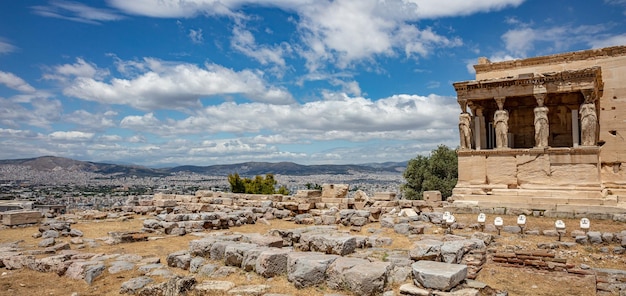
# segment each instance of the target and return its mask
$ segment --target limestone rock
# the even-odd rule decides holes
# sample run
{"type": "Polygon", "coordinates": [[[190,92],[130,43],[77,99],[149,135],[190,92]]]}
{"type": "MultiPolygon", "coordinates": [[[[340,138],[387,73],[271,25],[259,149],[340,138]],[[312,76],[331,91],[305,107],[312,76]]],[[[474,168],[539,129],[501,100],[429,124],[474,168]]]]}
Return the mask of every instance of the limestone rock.
{"type": "Polygon", "coordinates": [[[389,262],[371,262],[369,263],[355,266],[346,271],[344,275],[344,281],[349,290],[359,295],[377,295],[383,292],[386,285],[388,272],[391,266],[389,262]]]}
{"type": "Polygon", "coordinates": [[[260,275],[267,278],[272,277],[283,274],[287,273],[287,255],[292,251],[285,249],[272,248],[267,250],[260,253],[256,262],[255,271],[260,275]]]}
{"type": "Polygon", "coordinates": [[[235,287],[234,283],[227,281],[204,281],[204,282],[197,284],[194,289],[202,294],[224,294],[229,290],[235,287]]]}
{"type": "Polygon", "coordinates": [[[441,262],[427,261],[421,260],[423,261],[418,261],[412,264],[413,274],[414,280],[416,285],[420,285],[426,288],[430,288],[439,290],[448,291],[457,285],[467,277],[467,265],[445,263],[441,262]]]}
{"type": "Polygon", "coordinates": [[[326,271],[328,267],[333,261],[337,259],[337,255],[328,255],[320,253],[306,252],[293,252],[288,255],[287,272],[288,280],[293,283],[296,288],[303,288],[319,284],[325,281],[326,277],[326,271]]]}
{"type": "Polygon", "coordinates": [[[119,293],[122,294],[134,294],[138,291],[143,288],[148,284],[154,281],[153,280],[153,279],[149,277],[144,276],[131,279],[123,283],[122,284],[119,293]]]}

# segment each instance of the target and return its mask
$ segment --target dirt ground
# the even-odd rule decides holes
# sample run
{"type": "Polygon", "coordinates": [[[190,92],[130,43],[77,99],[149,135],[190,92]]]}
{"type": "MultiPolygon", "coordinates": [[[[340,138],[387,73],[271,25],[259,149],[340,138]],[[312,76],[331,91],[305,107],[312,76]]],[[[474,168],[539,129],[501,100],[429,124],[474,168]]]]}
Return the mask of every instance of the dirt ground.
{"type": "MultiPolygon", "coordinates": [[[[541,271],[527,268],[505,267],[492,263],[484,266],[477,279],[495,289],[508,291],[510,295],[595,295],[595,280],[590,276],[580,276],[563,273],[541,271]]],[[[0,295],[32,296],[37,295],[71,295],[74,291],[80,295],[118,295],[121,283],[139,275],[137,271],[131,271],[114,274],[104,273],[90,285],[81,280],[74,280],[51,273],[41,273],[26,269],[9,270],[0,267],[0,295]]],[[[189,241],[199,238],[194,235],[188,234],[184,236],[167,236],[149,241],[114,245],[103,244],[94,248],[86,247],[80,251],[86,252],[112,254],[137,254],[147,257],[159,257],[164,263],[168,254],[176,251],[188,249],[189,241]]],[[[622,269],[626,269],[626,255],[617,255],[601,252],[602,247],[616,248],[617,244],[611,245],[579,245],[566,249],[556,249],[557,257],[568,259],[568,263],[585,264],[592,267],[622,269]]],[[[269,293],[281,293],[295,295],[320,295],[336,292],[322,286],[298,290],[283,277],[268,279],[257,276],[254,272],[249,273],[242,271],[219,280],[226,280],[241,284],[268,284],[272,287],[269,293]]],[[[141,229],[143,220],[150,216],[138,216],[127,221],[80,221],[71,227],[83,231],[85,238],[94,238],[105,237],[109,231],[137,231],[141,229]]],[[[556,242],[556,237],[529,235],[524,236],[502,232],[489,247],[499,251],[537,250],[537,243],[556,242]]],[[[37,227],[0,229],[0,244],[20,241],[19,246],[25,249],[36,249],[40,239],[33,238],[32,234],[38,232],[37,227]]],[[[380,229],[381,236],[392,237],[393,244],[384,248],[392,250],[407,250],[411,248],[413,241],[420,239],[397,234],[391,229],[385,228],[381,229],[377,222],[364,226],[360,234],[369,236],[372,229],[380,229]]],[[[271,220],[271,225],[257,224],[233,228],[230,231],[245,233],[266,233],[271,229],[280,229],[304,227],[287,221],[271,220]]],[[[612,221],[592,220],[591,230],[616,233],[626,229],[626,224],[612,221]]],[[[554,229],[554,219],[539,217],[528,217],[527,230],[541,230],[554,229]]],[[[457,221],[467,226],[476,222],[476,215],[457,215],[457,221]]],[[[444,231],[441,227],[433,225],[425,230],[426,234],[443,235],[444,231]]],[[[562,219],[568,227],[567,231],[578,229],[578,220],[562,219]]],[[[506,225],[516,225],[516,216],[502,216],[506,225]]],[[[467,228],[453,231],[459,235],[470,235],[475,231],[467,228]]],[[[575,241],[568,235],[562,241],[575,241]]],[[[176,273],[185,275],[186,271],[176,269],[176,273]]],[[[197,276],[197,281],[209,280],[197,276]]],[[[397,293],[399,285],[392,287],[397,293]]],[[[70,241],[67,237],[59,239],[70,241]]],[[[348,295],[348,291],[339,291],[348,295]]]]}

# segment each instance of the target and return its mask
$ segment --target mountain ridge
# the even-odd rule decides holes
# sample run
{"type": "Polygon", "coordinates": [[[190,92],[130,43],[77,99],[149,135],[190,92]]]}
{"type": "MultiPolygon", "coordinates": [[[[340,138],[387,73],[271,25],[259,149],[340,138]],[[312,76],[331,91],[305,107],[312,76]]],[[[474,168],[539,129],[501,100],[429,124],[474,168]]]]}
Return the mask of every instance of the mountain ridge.
{"type": "Polygon", "coordinates": [[[237,173],[243,176],[250,176],[267,174],[296,175],[339,174],[348,174],[352,172],[371,173],[401,173],[406,167],[406,162],[390,162],[380,163],[336,165],[332,164],[318,165],[303,165],[292,162],[249,162],[203,166],[183,165],[167,168],[152,168],[138,165],[118,164],[84,161],[61,157],[51,156],[41,156],[41,157],[18,159],[10,159],[0,160],[0,165],[10,165],[27,166],[34,170],[41,171],[79,171],[121,176],[160,177],[185,172],[209,175],[225,175],[233,173],[237,173]]]}

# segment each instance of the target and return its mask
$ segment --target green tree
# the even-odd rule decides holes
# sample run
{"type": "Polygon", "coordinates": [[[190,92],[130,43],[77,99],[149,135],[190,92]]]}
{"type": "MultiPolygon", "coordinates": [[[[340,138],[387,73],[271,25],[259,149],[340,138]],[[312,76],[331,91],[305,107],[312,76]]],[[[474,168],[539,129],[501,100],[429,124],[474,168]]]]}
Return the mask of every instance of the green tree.
{"type": "Polygon", "coordinates": [[[316,183],[314,184],[310,183],[306,183],[305,185],[306,189],[311,190],[322,190],[322,186],[316,183]]]}
{"type": "Polygon", "coordinates": [[[229,174],[228,176],[228,180],[230,184],[231,190],[231,192],[236,193],[245,193],[246,189],[244,182],[237,173],[233,174],[229,174]]]}
{"type": "Polygon", "coordinates": [[[275,188],[277,182],[274,178],[273,174],[267,174],[263,177],[259,175],[255,176],[253,179],[247,178],[240,179],[242,178],[236,173],[234,174],[229,174],[228,178],[231,188],[231,192],[236,193],[261,194],[272,194],[276,193],[285,194],[289,194],[289,192],[285,186],[281,186],[277,191],[275,188]]]}
{"type": "Polygon", "coordinates": [[[452,195],[452,190],[456,184],[458,177],[458,164],[456,151],[451,149],[444,145],[440,145],[427,157],[419,155],[415,158],[410,160],[403,175],[407,183],[403,184],[401,188],[406,199],[422,199],[423,191],[438,190],[441,192],[444,199],[452,195]]]}

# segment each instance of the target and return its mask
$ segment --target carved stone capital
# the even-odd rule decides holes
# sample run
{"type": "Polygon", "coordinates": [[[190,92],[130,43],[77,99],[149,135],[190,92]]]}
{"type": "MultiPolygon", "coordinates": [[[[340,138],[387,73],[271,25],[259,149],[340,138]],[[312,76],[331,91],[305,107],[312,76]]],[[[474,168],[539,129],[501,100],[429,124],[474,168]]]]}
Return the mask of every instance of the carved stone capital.
{"type": "Polygon", "coordinates": [[[547,93],[535,93],[534,96],[536,100],[537,104],[539,107],[543,107],[546,99],[547,97],[547,93]]]}
{"type": "Polygon", "coordinates": [[[591,103],[595,103],[596,99],[595,92],[593,89],[582,89],[581,92],[584,98],[584,103],[587,104],[591,103]]]}
{"type": "Polygon", "coordinates": [[[498,97],[494,97],[495,100],[499,109],[499,110],[503,110],[504,105],[506,98],[505,96],[500,96],[498,97]]]}
{"type": "Polygon", "coordinates": [[[458,97],[457,101],[461,109],[461,113],[466,113],[467,111],[468,100],[465,98],[458,97]]]}

